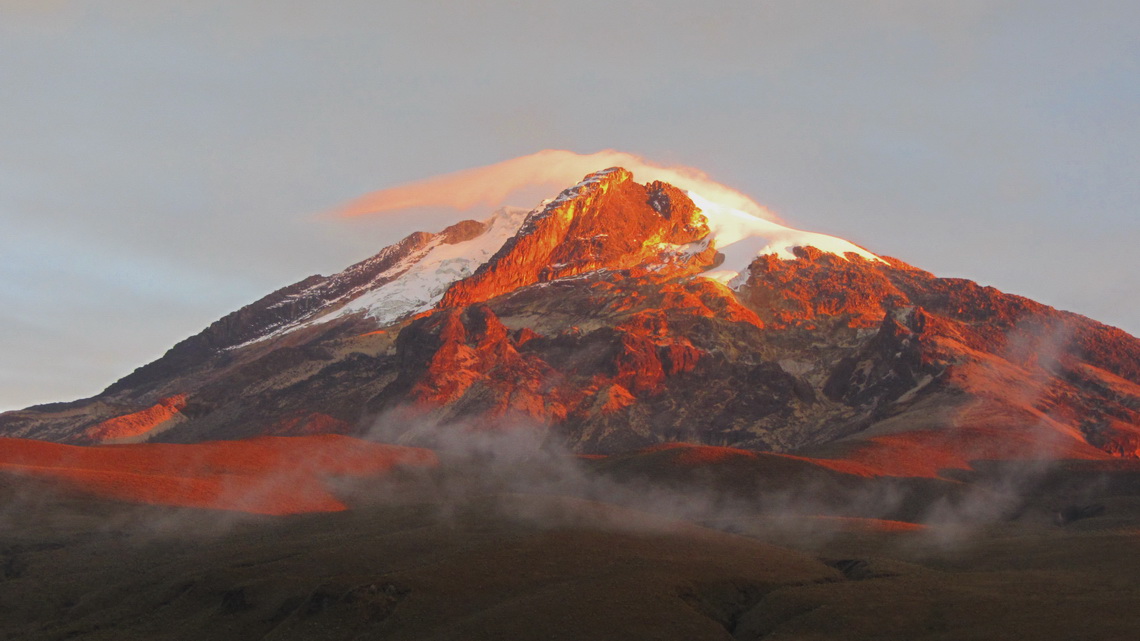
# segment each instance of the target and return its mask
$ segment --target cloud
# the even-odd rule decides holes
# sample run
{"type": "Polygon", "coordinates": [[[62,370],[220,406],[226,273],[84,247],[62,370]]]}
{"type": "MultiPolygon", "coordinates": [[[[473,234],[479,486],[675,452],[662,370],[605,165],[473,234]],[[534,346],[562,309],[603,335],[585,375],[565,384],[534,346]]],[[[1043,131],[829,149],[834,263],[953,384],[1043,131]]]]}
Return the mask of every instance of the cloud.
{"type": "Polygon", "coordinates": [[[510,197],[521,191],[538,187],[558,190],[571,186],[592,172],[614,166],[621,166],[631,171],[639,182],[659,180],[696,192],[713,201],[743,210],[770,220],[779,220],[776,216],[744,194],[714,181],[701,170],[682,166],[662,166],[625,152],[607,150],[589,154],[580,154],[570,151],[549,149],[497,163],[442,175],[370,193],[347,204],[335,213],[342,217],[354,217],[420,207],[447,207],[457,209],[469,209],[476,206],[493,207],[504,205],[510,197]]]}

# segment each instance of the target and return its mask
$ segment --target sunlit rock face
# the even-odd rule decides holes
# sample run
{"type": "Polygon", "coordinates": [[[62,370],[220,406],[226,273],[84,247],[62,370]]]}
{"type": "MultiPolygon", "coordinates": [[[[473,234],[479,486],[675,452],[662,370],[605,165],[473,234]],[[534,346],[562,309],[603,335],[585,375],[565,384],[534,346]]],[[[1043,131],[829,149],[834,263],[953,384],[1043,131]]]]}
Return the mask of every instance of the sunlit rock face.
{"type": "Polygon", "coordinates": [[[93,398],[0,415],[2,434],[85,444],[125,439],[187,442],[266,435],[357,434],[414,443],[426,426],[474,431],[524,424],[581,453],[611,453],[677,441],[757,450],[832,452],[877,462],[885,452],[942,445],[936,460],[957,461],[1008,447],[1028,456],[1136,457],[1140,443],[1140,341],[1116,329],[969,281],[944,279],[833,237],[784,227],[661,183],[640,184],[623,168],[595,172],[534,210],[502,209],[484,221],[464,221],[437,234],[417,233],[336,275],[310,277],[229,315],[93,398]]]}
{"type": "Polygon", "coordinates": [[[185,417],[180,413],[186,404],[186,395],[180,394],[175,396],[163,399],[149,408],[103,421],[84,431],[83,437],[94,443],[119,443],[146,440],[160,429],[168,429],[185,417]]]}
{"type": "MultiPolygon", "coordinates": [[[[691,200],[681,191],[665,183],[637,184],[629,172],[619,167],[592,174],[528,217],[519,232],[471,277],[458,282],[449,289],[442,302],[444,308],[485,301],[534,283],[545,282],[601,270],[662,269],[669,265],[669,249],[698,241],[708,235],[709,228],[691,200]]],[[[706,265],[712,258],[706,251],[703,260],[691,260],[694,268],[706,265]]]]}

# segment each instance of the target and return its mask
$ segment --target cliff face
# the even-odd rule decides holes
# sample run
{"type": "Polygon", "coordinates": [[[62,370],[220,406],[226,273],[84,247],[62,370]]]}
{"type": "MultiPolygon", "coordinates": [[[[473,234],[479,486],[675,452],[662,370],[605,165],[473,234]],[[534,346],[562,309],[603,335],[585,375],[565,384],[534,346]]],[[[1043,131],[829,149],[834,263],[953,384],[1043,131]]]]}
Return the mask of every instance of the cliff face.
{"type": "Polygon", "coordinates": [[[1140,449],[1140,341],[1121,331],[962,279],[942,279],[893,259],[806,247],[757,256],[731,287],[701,275],[725,261],[707,219],[687,194],[663,183],[637,184],[624,169],[597,172],[508,228],[468,221],[436,235],[418,233],[333,277],[312,277],[229,316],[91,400],[0,415],[0,429],[7,435],[85,442],[119,438],[191,441],[273,434],[382,433],[414,441],[423,424],[490,430],[506,421],[529,424],[580,452],[608,453],[676,441],[780,451],[844,451],[858,441],[860,456],[875,457],[870,448],[922,441],[898,436],[919,431],[972,436],[954,441],[968,444],[1033,443],[1043,453],[1136,457],[1140,449]],[[433,259],[430,286],[440,292],[432,303],[385,322],[366,312],[333,315],[349,301],[406,278],[433,259]],[[471,246],[487,257],[469,272],[446,267],[471,246]],[[492,233],[504,234],[501,245],[488,245],[492,233]]]}
{"type": "MultiPolygon", "coordinates": [[[[644,185],[633,182],[631,173],[621,168],[611,168],[590,175],[583,181],[528,217],[519,232],[471,277],[455,283],[443,298],[441,307],[455,307],[485,301],[526,286],[600,270],[622,270],[648,266],[662,268],[672,263],[669,249],[700,240],[709,233],[708,227],[692,202],[684,193],[668,184],[658,182],[644,185]]],[[[689,269],[695,269],[708,264],[712,257],[708,252],[686,262],[689,269]]]]}

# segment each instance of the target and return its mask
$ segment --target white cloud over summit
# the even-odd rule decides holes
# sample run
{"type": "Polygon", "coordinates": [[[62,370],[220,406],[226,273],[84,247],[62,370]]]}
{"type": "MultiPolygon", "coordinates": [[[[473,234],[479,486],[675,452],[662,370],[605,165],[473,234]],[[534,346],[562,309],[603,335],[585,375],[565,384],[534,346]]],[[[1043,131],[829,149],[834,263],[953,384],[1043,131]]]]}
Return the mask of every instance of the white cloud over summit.
{"type": "Polygon", "coordinates": [[[745,211],[770,220],[779,220],[776,216],[744,194],[717,182],[698,169],[681,166],[663,166],[626,152],[606,150],[590,154],[579,154],[571,151],[548,149],[539,152],[489,165],[454,172],[370,193],[347,204],[337,214],[347,217],[362,216],[419,207],[445,207],[463,210],[478,206],[494,207],[506,204],[533,205],[527,202],[509,202],[511,196],[529,188],[538,187],[553,190],[550,195],[575,184],[584,176],[595,171],[618,165],[632,172],[637,182],[663,181],[688,191],[694,191],[720,204],[745,211]]]}

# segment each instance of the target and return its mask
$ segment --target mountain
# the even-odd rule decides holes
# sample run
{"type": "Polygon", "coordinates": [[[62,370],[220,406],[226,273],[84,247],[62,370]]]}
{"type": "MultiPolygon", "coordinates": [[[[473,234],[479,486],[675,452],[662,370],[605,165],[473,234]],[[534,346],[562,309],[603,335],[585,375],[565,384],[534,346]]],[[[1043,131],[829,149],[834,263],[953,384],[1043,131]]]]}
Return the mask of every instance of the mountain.
{"type": "Polygon", "coordinates": [[[614,168],[596,172],[534,210],[503,208],[484,221],[465,220],[435,234],[418,232],[337,274],[307,278],[231,313],[91,398],[0,414],[0,435],[77,444],[160,442],[186,443],[268,436],[343,434],[428,446],[448,431],[492,429],[503,424],[529,427],[581,454],[608,454],[679,442],[849,459],[874,468],[888,457],[896,470],[917,474],[937,463],[960,465],[974,459],[1047,456],[1091,459],[1140,456],[1140,341],[1118,329],[966,280],[942,278],[834,237],[801,231],[727,207],[661,182],[638,184],[627,170],[614,168]]]}
{"type": "Polygon", "coordinates": [[[659,182],[640,184],[616,167],[595,173],[534,210],[502,209],[483,221],[463,221],[436,234],[416,233],[335,275],[310,277],[228,315],[92,398],[0,414],[0,638],[27,639],[358,639],[686,639],[1125,639],[1134,636],[1140,580],[1140,340],[1094,321],[961,279],[944,279],[836,238],[795,230],[659,182]]]}

